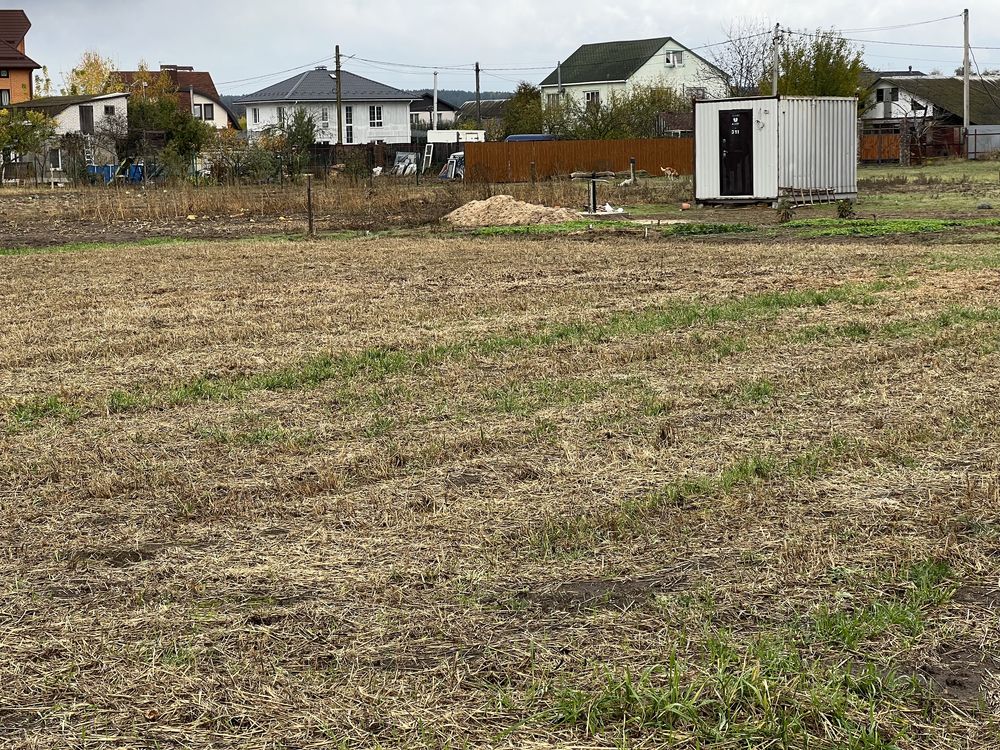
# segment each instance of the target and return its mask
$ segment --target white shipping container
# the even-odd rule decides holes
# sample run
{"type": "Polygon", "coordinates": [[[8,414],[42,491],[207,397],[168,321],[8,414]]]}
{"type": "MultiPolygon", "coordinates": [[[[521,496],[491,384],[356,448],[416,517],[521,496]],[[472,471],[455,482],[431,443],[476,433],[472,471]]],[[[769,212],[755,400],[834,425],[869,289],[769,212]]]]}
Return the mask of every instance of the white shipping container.
{"type": "Polygon", "coordinates": [[[752,98],[699,101],[695,103],[695,198],[700,203],[750,202],[775,201],[787,195],[796,201],[854,199],[857,193],[857,99],[840,97],[756,97],[752,98]]]}

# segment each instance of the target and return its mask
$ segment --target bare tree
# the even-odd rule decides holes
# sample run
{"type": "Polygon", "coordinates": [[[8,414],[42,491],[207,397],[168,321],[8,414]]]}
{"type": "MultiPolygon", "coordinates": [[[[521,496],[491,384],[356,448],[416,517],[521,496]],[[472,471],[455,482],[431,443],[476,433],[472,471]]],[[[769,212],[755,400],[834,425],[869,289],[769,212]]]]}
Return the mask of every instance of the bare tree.
{"type": "Polygon", "coordinates": [[[710,55],[714,64],[729,77],[725,80],[728,96],[736,97],[760,94],[761,81],[767,78],[771,56],[773,30],[767,20],[742,17],[734,19],[724,31],[727,41],[711,50],[710,55]]]}

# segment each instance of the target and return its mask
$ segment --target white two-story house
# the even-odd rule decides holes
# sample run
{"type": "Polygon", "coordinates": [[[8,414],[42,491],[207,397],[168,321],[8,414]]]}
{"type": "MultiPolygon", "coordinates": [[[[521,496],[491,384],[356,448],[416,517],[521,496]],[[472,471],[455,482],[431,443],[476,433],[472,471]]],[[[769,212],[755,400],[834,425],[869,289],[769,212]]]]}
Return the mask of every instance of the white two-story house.
{"type": "Polygon", "coordinates": [[[700,99],[724,97],[726,92],[727,75],[721,70],[669,36],[651,39],[618,41],[582,45],[543,80],[540,85],[544,103],[555,103],[561,95],[575,98],[582,103],[594,106],[608,101],[614,92],[624,93],[630,87],[644,85],[661,85],[671,88],[684,97],[700,99]]]}
{"type": "MultiPolygon", "coordinates": [[[[323,144],[338,143],[337,94],[336,73],[321,66],[241,98],[239,102],[247,107],[247,131],[250,136],[281,126],[300,108],[312,115],[317,127],[316,142],[323,144]]],[[[341,70],[342,140],[343,144],[389,143],[411,143],[410,103],[414,98],[411,93],[341,70]]]]}

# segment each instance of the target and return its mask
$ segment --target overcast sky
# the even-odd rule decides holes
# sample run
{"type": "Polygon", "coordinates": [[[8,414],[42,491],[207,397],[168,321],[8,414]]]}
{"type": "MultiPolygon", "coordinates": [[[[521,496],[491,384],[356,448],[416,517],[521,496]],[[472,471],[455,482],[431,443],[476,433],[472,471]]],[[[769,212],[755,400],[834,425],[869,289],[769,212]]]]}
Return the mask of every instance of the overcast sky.
{"type": "MultiPolygon", "coordinates": [[[[512,90],[519,80],[540,81],[548,71],[502,69],[554,65],[583,43],[670,35],[690,48],[720,41],[733,16],[757,18],[795,29],[819,28],[866,29],[933,19],[961,12],[961,6],[928,0],[846,0],[792,4],[775,0],[754,0],[668,4],[660,0],[503,0],[499,2],[467,2],[380,0],[143,0],[10,0],[4,7],[23,7],[34,25],[26,41],[29,56],[48,67],[55,85],[86,49],[94,49],[128,70],[144,58],[153,68],[162,63],[188,65],[211,72],[222,93],[249,93],[275,82],[332,57],[335,44],[341,44],[342,54],[379,63],[345,60],[345,69],[404,89],[430,88],[432,72],[414,66],[468,67],[477,60],[483,65],[482,89],[512,90]],[[406,64],[408,68],[382,65],[386,62],[406,64]]],[[[962,21],[958,19],[904,29],[846,33],[848,37],[871,40],[864,45],[867,64],[874,69],[916,69],[952,73],[961,60],[961,49],[876,44],[880,42],[962,45],[962,21]]],[[[969,3],[973,46],[1000,48],[1000,1],[976,0],[969,3]]],[[[474,89],[472,71],[441,69],[440,87],[474,89]]],[[[976,51],[980,68],[1000,68],[1000,49],[976,51]]]]}

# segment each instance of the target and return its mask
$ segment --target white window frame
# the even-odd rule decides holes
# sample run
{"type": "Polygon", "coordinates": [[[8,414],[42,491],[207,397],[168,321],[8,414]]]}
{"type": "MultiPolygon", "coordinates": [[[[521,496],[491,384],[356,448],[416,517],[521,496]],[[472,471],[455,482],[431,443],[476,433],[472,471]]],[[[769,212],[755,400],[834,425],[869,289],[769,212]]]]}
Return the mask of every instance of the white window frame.
{"type": "Polygon", "coordinates": [[[345,137],[344,139],[346,144],[354,144],[353,106],[346,106],[344,109],[345,131],[345,137]]]}
{"type": "Polygon", "coordinates": [[[596,90],[592,91],[584,91],[585,103],[587,107],[595,107],[599,108],[601,104],[600,90],[596,90]]]}
{"type": "Polygon", "coordinates": [[[684,50],[669,50],[666,55],[665,63],[667,67],[680,67],[684,65],[684,50]]]}
{"type": "Polygon", "coordinates": [[[10,89],[0,89],[0,106],[9,106],[11,103],[12,94],[10,89]]]}
{"type": "Polygon", "coordinates": [[[369,125],[372,129],[385,127],[384,126],[382,105],[369,105],[369,125]]]}
{"type": "Polygon", "coordinates": [[[284,127],[286,123],[286,108],[282,106],[278,106],[276,109],[277,117],[277,122],[280,127],[284,127]]]}
{"type": "Polygon", "coordinates": [[[260,124],[260,111],[258,107],[254,107],[251,111],[252,123],[255,124],[260,124]]]}
{"type": "Polygon", "coordinates": [[[330,124],[329,111],[329,107],[321,107],[320,112],[320,127],[323,129],[328,129],[330,124]]]}
{"type": "Polygon", "coordinates": [[[63,171],[63,164],[61,148],[51,148],[47,157],[47,168],[57,171],[63,171]],[[52,153],[56,154],[57,165],[52,165],[52,153]]]}

